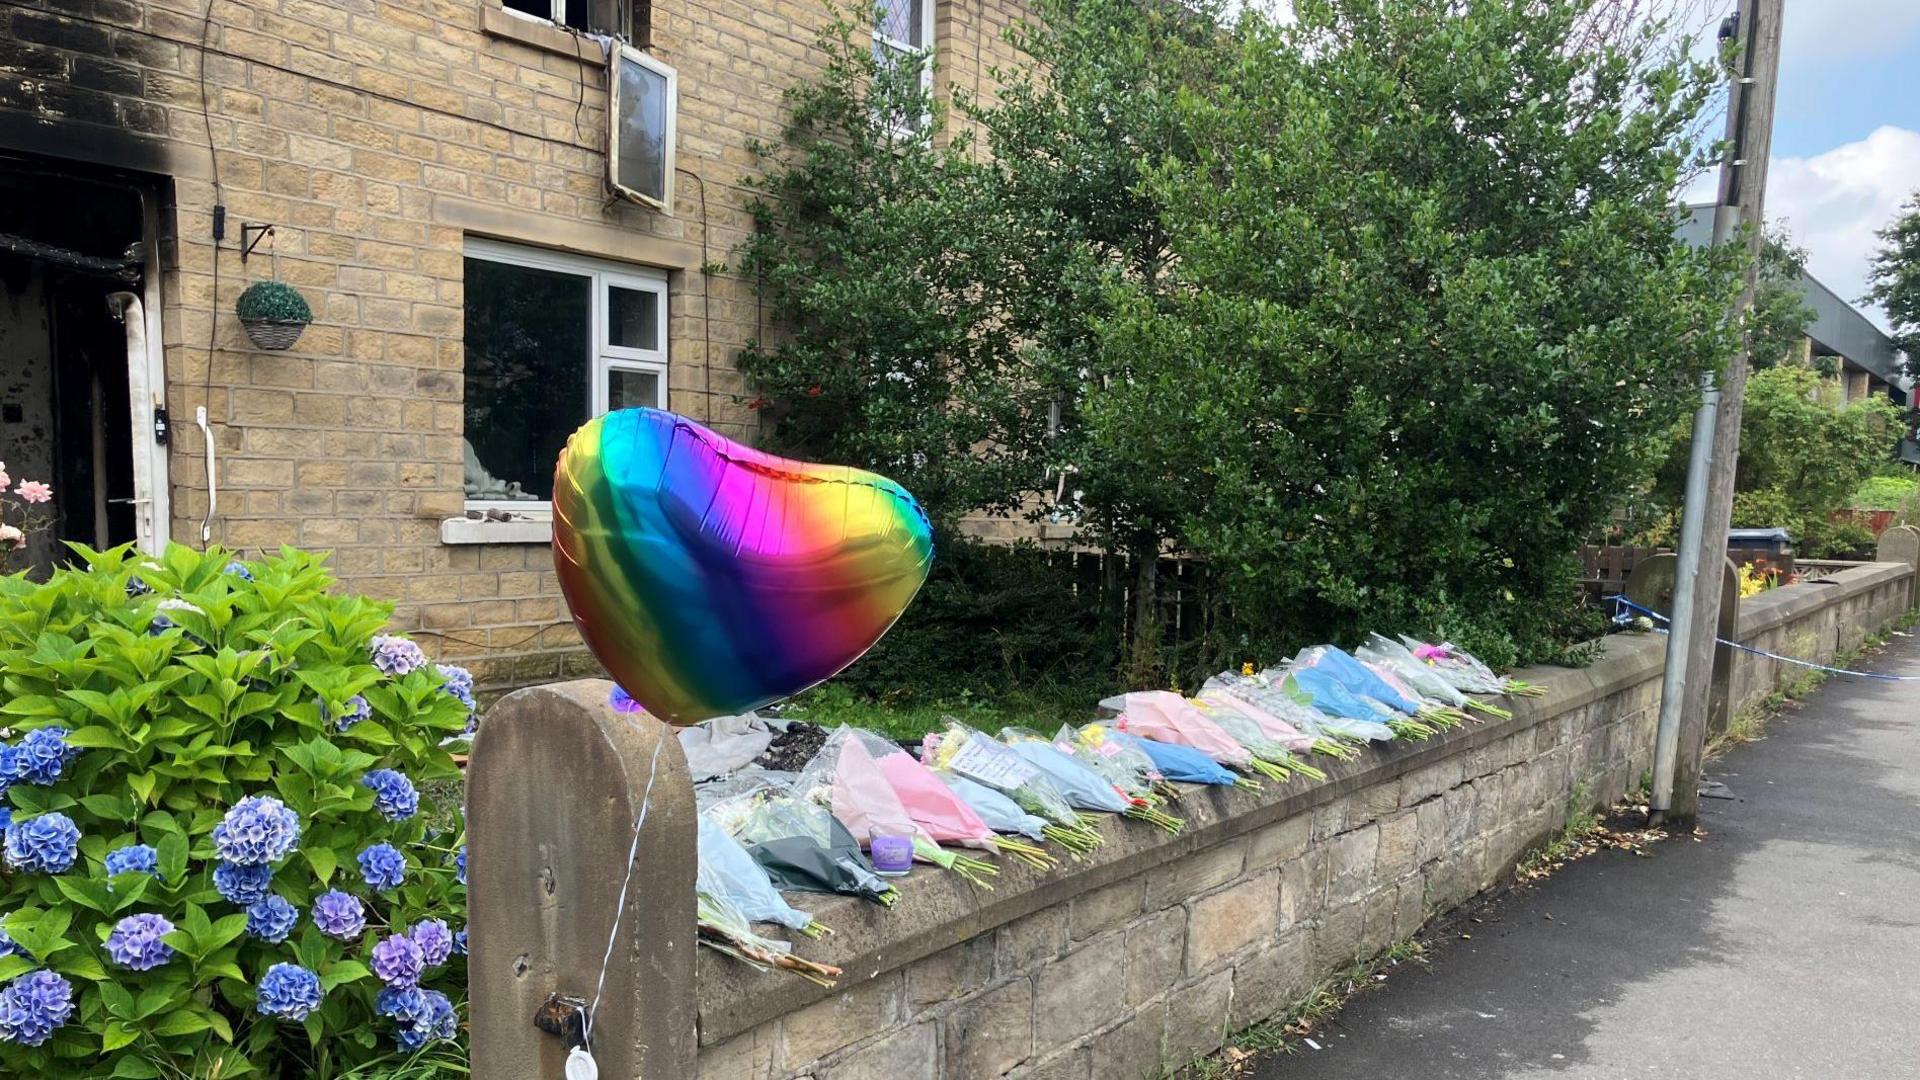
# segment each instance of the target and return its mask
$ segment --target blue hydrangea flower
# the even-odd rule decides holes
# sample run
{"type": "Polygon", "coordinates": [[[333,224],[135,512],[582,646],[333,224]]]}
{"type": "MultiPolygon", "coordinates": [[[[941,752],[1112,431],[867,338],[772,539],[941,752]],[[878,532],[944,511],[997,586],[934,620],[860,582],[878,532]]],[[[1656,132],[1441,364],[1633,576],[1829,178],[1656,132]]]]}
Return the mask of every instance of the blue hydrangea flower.
{"type": "Polygon", "coordinates": [[[13,940],[4,929],[4,919],[0,919],[0,958],[12,955],[28,956],[26,950],[13,940]]]}
{"type": "Polygon", "coordinates": [[[25,872],[59,874],[68,870],[75,862],[80,833],[73,821],[63,813],[51,812],[34,818],[10,824],[6,829],[4,845],[5,861],[9,866],[25,872]]]}
{"type": "Polygon", "coordinates": [[[273,872],[271,867],[263,864],[243,866],[221,861],[213,871],[213,884],[222,897],[239,906],[246,907],[253,905],[268,895],[273,872]]]}
{"type": "Polygon", "coordinates": [[[446,962],[453,952],[454,939],[446,923],[438,919],[424,919],[415,923],[408,934],[422,950],[425,966],[436,967],[446,962]]]}
{"type": "Polygon", "coordinates": [[[157,607],[157,612],[151,621],[148,630],[148,636],[158,636],[178,626],[166,613],[170,611],[191,611],[197,614],[205,614],[202,610],[188,601],[176,598],[161,600],[157,607]]]}
{"type": "Polygon", "coordinates": [[[262,1014],[298,1022],[303,1021],[320,1005],[323,994],[319,978],[314,972],[296,964],[283,962],[274,964],[261,979],[257,988],[256,1010],[262,1014]]]}
{"type": "Polygon", "coordinates": [[[156,849],[146,844],[132,844],[114,850],[108,853],[104,860],[105,871],[110,876],[126,873],[139,872],[159,877],[156,849]]]}
{"type": "Polygon", "coordinates": [[[464,956],[468,955],[468,929],[464,927],[454,934],[453,949],[454,955],[464,956]]]}
{"type": "MultiPolygon", "coordinates": [[[[12,812],[11,807],[5,806],[0,806],[0,833],[3,833],[12,823],[12,812]]],[[[5,789],[3,785],[0,785],[0,795],[4,795],[5,789]]]]}
{"type": "Polygon", "coordinates": [[[137,576],[130,576],[124,587],[124,590],[128,599],[133,599],[150,594],[153,590],[146,582],[137,576]]]}
{"type": "Polygon", "coordinates": [[[235,576],[249,582],[254,581],[254,577],[248,566],[237,560],[229,562],[223,569],[223,573],[235,576]]]}
{"type": "Polygon", "coordinates": [[[35,1048],[46,1042],[53,1032],[68,1021],[74,1010],[74,998],[71,984],[62,976],[47,970],[39,970],[17,977],[0,990],[0,1040],[35,1048]]]}
{"type": "Polygon", "coordinates": [[[432,990],[422,990],[420,1008],[425,1014],[424,1019],[408,1024],[401,1024],[396,1027],[396,1040],[405,1050],[417,1050],[433,1041],[453,1039],[457,1033],[458,1021],[451,1003],[444,993],[432,990]]]}
{"type": "Polygon", "coordinates": [[[463,886],[468,884],[467,871],[467,845],[462,845],[456,857],[456,880],[463,886]]]}
{"type": "Polygon", "coordinates": [[[272,944],[283,943],[299,921],[299,911],[286,899],[277,895],[268,895],[246,909],[246,932],[251,936],[272,944]]]}
{"type": "Polygon", "coordinates": [[[402,821],[412,817],[418,811],[419,797],[413,785],[403,774],[391,769],[375,769],[363,775],[362,784],[373,791],[375,796],[374,808],[390,821],[402,821]]]}
{"type": "Polygon", "coordinates": [[[389,986],[405,989],[417,986],[425,964],[425,955],[419,944],[406,934],[392,934],[377,942],[371,953],[371,968],[374,974],[389,986]]]}
{"type": "Polygon", "coordinates": [[[279,861],[296,848],[301,830],[297,815],[274,797],[261,795],[243,798],[230,809],[223,820],[213,831],[213,841],[221,859],[241,866],[264,865],[279,861]]]}
{"type": "Polygon", "coordinates": [[[427,1022],[431,1015],[431,1010],[425,999],[425,992],[417,988],[402,988],[389,986],[382,989],[376,995],[376,1014],[382,1017],[395,1020],[399,1025],[406,1026],[427,1022]]]}
{"type": "Polygon", "coordinates": [[[474,692],[474,678],[467,669],[454,665],[437,665],[436,669],[443,679],[442,690],[459,701],[471,711],[476,708],[476,700],[474,692]]]}
{"type": "Polygon", "coordinates": [[[369,847],[358,855],[357,861],[366,884],[377,891],[387,891],[398,887],[405,881],[406,865],[404,855],[390,844],[381,843],[369,847]]]}
{"type": "Polygon", "coordinates": [[[372,664],[384,674],[394,677],[403,676],[425,665],[428,661],[423,652],[417,644],[406,638],[392,635],[378,635],[370,641],[370,656],[372,664]]]}
{"type": "Polygon", "coordinates": [[[147,913],[128,916],[118,921],[105,943],[105,950],[114,963],[134,971],[147,971],[167,963],[174,957],[174,950],[161,939],[175,929],[168,919],[158,914],[147,913]]]}
{"type": "Polygon", "coordinates": [[[34,730],[25,734],[9,756],[10,760],[9,774],[12,782],[45,786],[57,782],[65,765],[78,755],[79,749],[66,744],[67,728],[49,727],[34,730]]]}
{"type": "MultiPolygon", "coordinates": [[[[363,720],[370,719],[372,712],[370,704],[363,695],[354,695],[343,703],[341,712],[333,718],[337,731],[344,732],[363,720]]],[[[324,699],[316,699],[323,716],[327,715],[328,709],[324,699]]]]}
{"type": "Polygon", "coordinates": [[[315,898],[312,905],[312,918],[315,925],[326,935],[341,940],[351,940],[357,938],[364,930],[366,923],[364,906],[358,898],[338,890],[331,890],[315,898]]]}

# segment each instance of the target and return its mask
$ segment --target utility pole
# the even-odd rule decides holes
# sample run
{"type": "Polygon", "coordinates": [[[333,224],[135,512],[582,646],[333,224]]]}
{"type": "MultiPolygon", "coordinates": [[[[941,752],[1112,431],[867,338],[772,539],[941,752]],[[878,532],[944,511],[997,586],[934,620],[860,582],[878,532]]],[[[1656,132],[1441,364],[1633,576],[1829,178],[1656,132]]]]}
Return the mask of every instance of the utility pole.
{"type": "MultiPolygon", "coordinates": [[[[1721,378],[1704,377],[1702,399],[1694,424],[1654,762],[1652,818],[1672,829],[1690,832],[1698,809],[1698,787],[1708,719],[1717,614],[1721,597],[1725,540],[1730,521],[1750,344],[1745,336],[1721,378]]],[[[1722,165],[1713,232],[1715,245],[1730,241],[1742,225],[1753,225],[1745,237],[1749,258],[1744,283],[1729,315],[1737,324],[1753,305],[1764,215],[1764,197],[1774,113],[1784,0],[1740,0],[1731,27],[1737,43],[1727,122],[1728,151],[1722,165]]]]}

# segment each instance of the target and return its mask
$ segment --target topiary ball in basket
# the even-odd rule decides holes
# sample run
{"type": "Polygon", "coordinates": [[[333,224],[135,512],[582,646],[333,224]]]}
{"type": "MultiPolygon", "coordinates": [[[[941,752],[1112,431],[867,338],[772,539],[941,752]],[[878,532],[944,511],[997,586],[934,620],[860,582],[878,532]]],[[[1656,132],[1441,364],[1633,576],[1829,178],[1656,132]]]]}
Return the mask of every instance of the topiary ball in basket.
{"type": "Polygon", "coordinates": [[[297,290],[281,281],[258,281],[243,291],[236,304],[236,311],[249,337],[258,348],[269,350],[282,350],[292,347],[313,318],[309,304],[297,290]]]}

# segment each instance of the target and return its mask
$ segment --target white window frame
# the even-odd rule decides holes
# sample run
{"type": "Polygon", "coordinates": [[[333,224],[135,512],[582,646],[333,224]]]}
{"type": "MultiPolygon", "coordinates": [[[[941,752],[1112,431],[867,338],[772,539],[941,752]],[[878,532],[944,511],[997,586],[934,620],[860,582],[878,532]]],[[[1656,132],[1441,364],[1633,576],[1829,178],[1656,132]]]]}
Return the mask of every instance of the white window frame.
{"type": "Polygon", "coordinates": [[[548,16],[544,17],[510,7],[501,0],[493,0],[506,14],[533,22],[565,27],[565,10],[566,0],[550,0],[548,16]]]}
{"type": "MultiPolygon", "coordinates": [[[[923,90],[932,91],[933,63],[937,35],[934,0],[917,0],[921,9],[921,22],[925,42],[914,44],[882,33],[877,18],[872,29],[873,40],[893,50],[910,53],[922,53],[920,77],[923,90]]],[[[923,114],[916,123],[908,125],[891,124],[892,135],[902,138],[915,138],[921,136],[931,127],[931,114],[923,114]]]]}
{"type": "Polygon", "coordinates": [[[609,64],[607,72],[608,101],[607,116],[609,131],[606,154],[608,184],[611,189],[626,198],[671,214],[677,161],[677,127],[678,97],[677,70],[630,44],[609,50],[609,64]],[[621,133],[619,101],[620,65],[629,60],[662,77],[666,85],[665,126],[663,148],[663,190],[659,198],[619,183],[619,145],[621,133]]]}
{"type": "MultiPolygon", "coordinates": [[[[471,236],[464,242],[463,257],[590,278],[589,316],[593,328],[589,336],[589,415],[580,422],[608,412],[610,373],[619,370],[653,373],[658,379],[657,408],[668,408],[668,274],[664,270],[471,236]],[[610,345],[610,288],[622,288],[654,294],[656,306],[657,348],[645,349],[610,345]]],[[[467,500],[464,507],[471,511],[497,510],[551,519],[551,501],[467,500]]],[[[456,518],[447,524],[467,524],[456,518]]]]}

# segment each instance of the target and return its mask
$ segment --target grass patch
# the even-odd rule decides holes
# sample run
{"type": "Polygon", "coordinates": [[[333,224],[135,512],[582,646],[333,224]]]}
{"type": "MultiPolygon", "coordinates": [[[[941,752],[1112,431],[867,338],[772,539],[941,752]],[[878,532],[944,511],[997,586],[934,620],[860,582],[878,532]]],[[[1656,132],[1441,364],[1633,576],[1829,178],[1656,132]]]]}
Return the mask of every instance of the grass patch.
{"type": "Polygon", "coordinates": [[[1297,1052],[1301,1040],[1311,1037],[1325,1022],[1361,993],[1380,985],[1393,970],[1409,963],[1426,964],[1426,946],[1415,936],[1393,944],[1372,958],[1354,964],[1321,981],[1287,1013],[1232,1034],[1217,1053],[1162,1073],[1161,1080],[1225,1080],[1242,1075],[1257,1056],[1297,1052]]]}
{"type": "Polygon", "coordinates": [[[1518,880],[1531,881],[1544,876],[1571,859],[1587,852],[1586,841],[1601,824],[1602,815],[1593,808],[1589,786],[1584,782],[1576,786],[1569,798],[1566,822],[1555,836],[1519,864],[1515,871],[1518,880]]]}
{"type": "Polygon", "coordinates": [[[830,728],[845,724],[870,730],[896,740],[915,739],[945,727],[948,719],[956,719],[990,735],[1012,725],[1031,728],[1050,736],[1063,723],[1081,723],[1093,716],[1096,699],[1079,693],[1072,696],[1016,691],[989,700],[964,690],[951,697],[875,699],[859,695],[842,686],[829,683],[802,694],[783,707],[781,714],[806,720],[830,728]]]}

